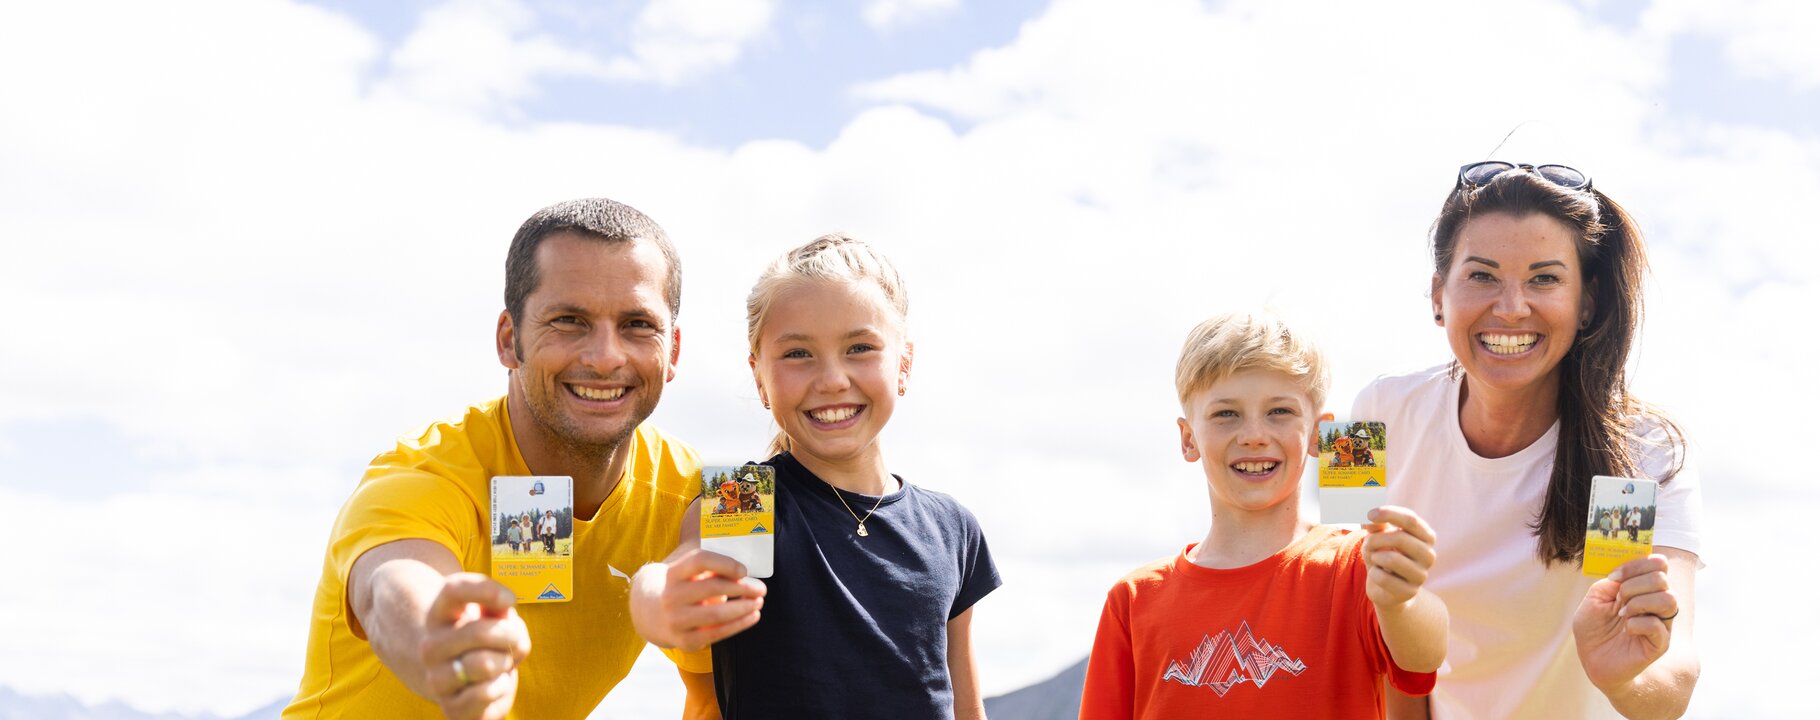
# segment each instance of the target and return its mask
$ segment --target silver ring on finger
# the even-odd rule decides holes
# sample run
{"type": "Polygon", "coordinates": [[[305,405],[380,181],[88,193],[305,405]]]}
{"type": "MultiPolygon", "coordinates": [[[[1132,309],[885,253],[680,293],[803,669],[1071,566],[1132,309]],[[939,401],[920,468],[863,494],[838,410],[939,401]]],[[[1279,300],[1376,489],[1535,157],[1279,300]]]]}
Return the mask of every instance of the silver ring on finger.
{"type": "Polygon", "coordinates": [[[452,661],[452,668],[460,687],[465,688],[473,683],[466,672],[464,664],[460,656],[456,656],[452,661]]]}

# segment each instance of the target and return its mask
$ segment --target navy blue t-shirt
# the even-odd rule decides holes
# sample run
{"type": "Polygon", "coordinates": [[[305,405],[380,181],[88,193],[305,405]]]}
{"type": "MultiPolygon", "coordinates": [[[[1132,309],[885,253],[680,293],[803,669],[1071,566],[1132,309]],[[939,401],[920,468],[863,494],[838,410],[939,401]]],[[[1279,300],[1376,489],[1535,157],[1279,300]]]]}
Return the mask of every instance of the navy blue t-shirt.
{"type": "Polygon", "coordinates": [[[901,491],[880,498],[835,490],[785,452],[766,462],[776,469],[774,570],[759,621],[752,628],[713,645],[714,679],[721,712],[727,720],[762,718],[952,718],[953,696],[947,665],[947,623],[1001,584],[976,518],[949,496],[902,482],[901,491]],[[877,511],[865,522],[869,536],[858,537],[854,518],[836,497],[837,491],[860,518],[878,502],[877,511]]]}

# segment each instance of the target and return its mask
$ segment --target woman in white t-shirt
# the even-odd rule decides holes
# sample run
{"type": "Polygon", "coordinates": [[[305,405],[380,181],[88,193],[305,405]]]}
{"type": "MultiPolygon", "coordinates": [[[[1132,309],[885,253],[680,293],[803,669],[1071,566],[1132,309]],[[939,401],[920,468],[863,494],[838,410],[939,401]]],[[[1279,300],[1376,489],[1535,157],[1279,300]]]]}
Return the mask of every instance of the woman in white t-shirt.
{"type": "Polygon", "coordinates": [[[1352,418],[1388,423],[1389,502],[1411,508],[1434,525],[1438,557],[1426,585],[1447,603],[1451,616],[1448,660],[1429,699],[1392,696],[1391,717],[1484,718],[1674,717],[1684,711],[1699,671],[1692,635],[1700,517],[1698,480],[1679,429],[1664,414],[1628,395],[1625,368],[1640,318],[1645,252],[1633,220],[1577,170],[1557,165],[1525,166],[1495,162],[1466,165],[1434,226],[1433,320],[1446,331],[1455,362],[1412,374],[1379,378],[1359,394],[1352,418]],[[1623,565],[1613,578],[1584,578],[1580,568],[1593,475],[1647,478],[1659,483],[1654,555],[1623,565]]]}

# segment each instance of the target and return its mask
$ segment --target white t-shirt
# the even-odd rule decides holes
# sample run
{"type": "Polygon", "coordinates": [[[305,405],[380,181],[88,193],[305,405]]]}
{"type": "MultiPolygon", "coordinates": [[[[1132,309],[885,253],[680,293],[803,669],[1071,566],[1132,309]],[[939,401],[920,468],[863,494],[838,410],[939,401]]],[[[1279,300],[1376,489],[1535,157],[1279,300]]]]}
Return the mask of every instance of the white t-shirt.
{"type": "MultiPolygon", "coordinates": [[[[1476,455],[1467,445],[1458,423],[1460,385],[1443,366],[1411,374],[1380,377],[1359,393],[1350,418],[1387,423],[1388,501],[1414,510],[1436,530],[1438,555],[1426,586],[1446,603],[1451,618],[1448,655],[1429,701],[1436,719],[1469,718],[1620,717],[1589,680],[1579,662],[1571,629],[1572,614],[1595,578],[1582,576],[1578,563],[1545,565],[1536,552],[1536,539],[1529,527],[1541,506],[1552,470],[1560,423],[1514,456],[1492,459],[1476,455]]],[[[1701,504],[1697,470],[1690,460],[1673,479],[1659,488],[1654,544],[1698,554],[1701,504]]],[[[1643,474],[1659,479],[1672,467],[1677,450],[1666,445],[1666,430],[1654,426],[1634,448],[1643,474]]]]}

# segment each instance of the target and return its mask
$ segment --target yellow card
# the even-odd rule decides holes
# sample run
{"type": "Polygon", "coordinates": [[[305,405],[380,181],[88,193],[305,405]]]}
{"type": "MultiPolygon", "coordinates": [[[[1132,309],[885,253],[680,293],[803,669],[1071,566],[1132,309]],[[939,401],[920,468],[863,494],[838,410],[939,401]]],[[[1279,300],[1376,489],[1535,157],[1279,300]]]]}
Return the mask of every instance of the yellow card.
{"type": "Polygon", "coordinates": [[[1354,421],[1350,422],[1319,422],[1320,443],[1319,484],[1321,488],[1342,488],[1386,487],[1387,473],[1386,428],[1383,422],[1354,421]]]}
{"type": "Polygon", "coordinates": [[[511,590],[519,603],[556,602],[567,601],[573,597],[573,511],[573,480],[566,476],[498,476],[491,480],[491,501],[492,577],[511,590]]]}
{"type": "Polygon", "coordinates": [[[772,575],[775,528],[775,469],[767,465],[748,464],[740,466],[709,466],[703,468],[701,479],[701,548],[731,557],[745,565],[750,576],[762,578],[772,575]]]}
{"type": "Polygon", "coordinates": [[[1369,510],[1387,503],[1387,433],[1385,423],[1373,421],[1328,421],[1318,423],[1319,454],[1318,459],[1319,499],[1321,522],[1330,524],[1349,523],[1365,523],[1369,510]]]}
{"type": "Polygon", "coordinates": [[[1583,558],[1583,574],[1590,576],[1607,576],[1625,562],[1649,555],[1653,547],[1653,529],[1655,522],[1657,484],[1649,480],[1596,476],[1593,480],[1583,558]]]}

